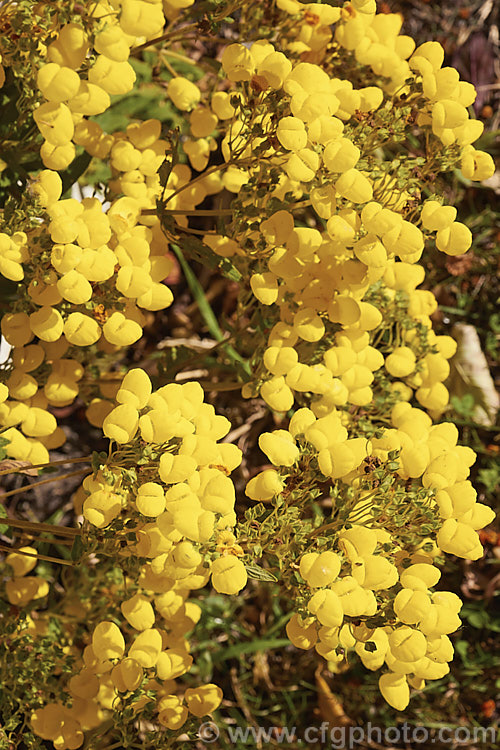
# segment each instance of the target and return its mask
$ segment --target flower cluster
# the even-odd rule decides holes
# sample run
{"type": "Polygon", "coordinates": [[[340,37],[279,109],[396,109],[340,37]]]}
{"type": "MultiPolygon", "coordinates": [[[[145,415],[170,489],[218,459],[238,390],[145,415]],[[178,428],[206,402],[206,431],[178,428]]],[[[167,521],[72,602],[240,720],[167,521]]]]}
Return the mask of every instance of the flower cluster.
{"type": "MultiPolygon", "coordinates": [[[[171,269],[171,262],[165,255],[165,240],[157,221],[149,226],[139,223],[140,203],[127,196],[119,197],[106,212],[98,198],[61,199],[61,179],[56,171],[42,170],[32,188],[38,205],[42,208],[48,220],[25,234],[3,235],[8,248],[2,268],[3,275],[19,284],[19,297],[12,311],[2,317],[2,334],[14,350],[11,366],[2,385],[1,425],[10,430],[8,454],[16,458],[41,463],[49,459],[42,443],[53,449],[64,442],[64,435],[46,406],[67,406],[79,395],[79,382],[85,375],[85,363],[95,358],[95,347],[104,354],[129,346],[140,338],[146,321],[145,312],[167,308],[173,299],[170,289],[162,283],[171,269]],[[15,427],[21,423],[21,432],[15,427]]],[[[98,406],[102,399],[94,404],[90,418],[93,423],[102,424],[98,406]]],[[[102,389],[93,389],[95,398],[103,396],[102,389]]]]}
{"type": "Polygon", "coordinates": [[[160,139],[161,124],[157,119],[131,123],[124,133],[107,134],[89,117],[104,112],[111,104],[110,96],[124,95],[133,87],[136,75],[128,60],[131,47],[159,33],[165,23],[161,4],[132,0],[122,6],[120,13],[106,2],[94,3],[82,15],[81,22],[62,23],[51,30],[50,43],[37,46],[37,84],[46,103],[32,102],[32,115],[45,140],[41,148],[42,161],[48,168],[33,176],[22,215],[0,235],[0,274],[18,285],[16,301],[2,319],[2,335],[14,349],[11,366],[4,369],[0,423],[9,442],[7,453],[14,458],[42,464],[50,459],[46,449],[57,448],[66,440],[49,409],[71,404],[79,394],[89,404],[89,421],[99,426],[110,407],[107,389],[91,383],[96,371],[88,367],[98,359],[100,373],[105,379],[110,364],[105,357],[138,341],[150,311],[164,310],[173,302],[172,292],[163,282],[173,266],[166,256],[167,244],[156,216],[141,216],[141,210],[154,207],[159,188],[158,171],[164,159],[166,143],[160,139]],[[75,144],[93,157],[108,161],[115,177],[110,189],[111,204],[104,205],[98,197],[65,198],[61,176],[75,156],[75,144]]]}
{"type": "Polygon", "coordinates": [[[392,409],[392,427],[376,438],[350,437],[339,412],[317,419],[311,410],[303,407],[294,413],[288,429],[261,434],[258,445],[275,467],[254,476],[247,485],[246,494],[254,500],[268,502],[274,497],[288,492],[299,473],[318,472],[342,487],[328,538],[318,550],[301,555],[298,569],[306,587],[296,586],[299,611],[288,624],[287,633],[296,647],[315,650],[333,663],[343,660],[346,650],[354,649],[368,669],[375,670],[387,665],[389,670],[380,679],[381,693],[398,711],[405,708],[409,700],[409,686],[422,688],[424,679],[437,679],[445,675],[454,651],[447,636],[459,627],[460,600],[454,593],[428,590],[438,582],[441,573],[432,563],[440,551],[468,559],[478,559],[483,553],[477,530],[494,520],[493,510],[476,501],[476,493],[467,477],[475,456],[471,449],[455,445],[459,434],[452,423],[433,424],[426,413],[403,401],[392,409]],[[408,480],[420,487],[422,531],[414,531],[413,545],[408,545],[407,525],[417,526],[417,519],[399,505],[406,497],[401,491],[408,480]],[[369,461],[382,468],[372,486],[366,487],[366,467],[369,461]],[[387,518],[402,513],[401,520],[391,529],[387,518]],[[337,515],[342,507],[345,521],[337,515]]]}
{"type": "MultiPolygon", "coordinates": [[[[183,690],[174,680],[188,672],[193,662],[186,636],[200,618],[200,607],[187,599],[191,590],[203,587],[210,577],[215,590],[232,595],[245,586],[248,576],[240,558],[243,554],[232,531],[236,521],[234,510],[235,489],[228,474],[240,464],[241,452],[233,444],[217,442],[229,432],[229,421],[216,414],[212,406],[204,402],[203,390],[196,382],[166,385],[153,393],[150,379],[142,369],[131,369],[123,379],[116,394],[116,405],[104,420],[103,432],[117,447],[106,463],[85,479],[74,500],[77,512],[82,512],[91,537],[94,529],[102,530],[115,546],[133,534],[135,541],[122,548],[121,558],[141,560],[133,578],[129,572],[122,602],[110,609],[113,619],[101,619],[89,631],[82,653],[72,648],[77,661],[66,687],[73,700],[71,707],[51,702],[36,710],[31,718],[33,728],[40,737],[52,740],[55,747],[80,747],[86,731],[98,727],[107,711],[119,709],[139,687],[155,694],[155,699],[144,697],[131,702],[136,716],[147,707],[162,727],[177,731],[190,716],[201,717],[219,706],[223,692],[213,683],[183,690]],[[118,519],[128,519],[125,536],[118,519]]],[[[8,586],[9,601],[20,606],[47,594],[48,584],[43,579],[22,577],[37,564],[36,558],[21,557],[27,548],[6,558],[16,574],[8,586]]]]}
{"type": "MultiPolygon", "coordinates": [[[[71,575],[50,588],[32,536],[6,557],[5,597],[24,614],[8,635],[36,650],[51,642],[51,676],[29,704],[26,724],[58,750],[77,748],[101,732],[130,746],[129,728],[152,726],[166,746],[221,705],[222,688],[200,678],[190,649],[201,614],[195,593],[210,584],[219,594],[237,595],[252,577],[278,582],[294,610],[285,632],[297,649],[315,649],[332,667],[356,653],[369,671],[382,670],[379,689],[390,706],[403,711],[413,689],[446,675],[454,651],[449,637],[460,625],[457,595],[436,589],[443,553],[474,560],[483,554],[477,531],[492,521],[493,511],[477,501],[469,476],[476,454],[459,444],[457,427],[441,420],[450,399],[446,384],[456,343],[432,329],[437,300],[423,285],[428,247],[450,256],[462,255],[472,246],[472,233],[435,191],[436,174],[458,168],[466,179],[483,180],[493,173],[492,157],[474,148],[483,126],[468,115],[476,90],[443,64],[443,48],[432,41],[419,46],[401,33],[400,15],[377,13],[375,0],[352,0],[341,7],[288,0],[273,2],[280,33],[263,23],[265,3],[238,9],[248,25],[220,50],[220,63],[191,62],[176,46],[230,18],[235,4],[223,1],[200,19],[194,0],[86,0],[59,14],[48,4],[36,4],[41,36],[28,42],[16,61],[11,42],[0,41],[0,84],[38,87],[18,101],[31,155],[40,152],[42,163],[18,175],[25,192],[13,209],[10,196],[0,220],[0,273],[13,289],[1,321],[1,333],[13,350],[0,369],[0,428],[7,456],[41,466],[66,439],[53,412],[82,399],[87,420],[109,440],[109,454],[93,453],[92,468],[72,497],[79,529],[64,529],[71,551],[71,575]],[[245,466],[244,513],[235,515],[236,488],[230,475],[241,465],[242,453],[230,440],[230,422],[207,401],[201,384],[168,371],[175,357],[137,362],[129,348],[138,343],[148,322],[174,302],[166,281],[173,266],[169,245],[183,261],[190,257],[238,282],[238,317],[226,342],[207,301],[197,297],[204,320],[220,341],[206,364],[218,387],[232,369],[243,398],[261,398],[277,425],[257,438],[268,467],[245,466]],[[108,133],[96,119],[131,91],[145,66],[180,126],[168,130],[152,117],[108,133]],[[92,197],[68,196],[79,156],[111,177],[92,197]],[[157,64],[133,58],[160,43],[157,64]]],[[[26,3],[7,12],[26,24],[26,3]]],[[[192,292],[198,282],[181,263],[192,292]]]]}
{"type": "MultiPolygon", "coordinates": [[[[198,151],[190,139],[183,147],[194,166],[200,170],[206,166],[211,148],[210,136],[217,127],[226,132],[221,144],[226,166],[219,187],[240,194],[242,211],[250,200],[269,216],[256,228],[249,222],[240,222],[232,236],[205,236],[205,242],[217,256],[231,257],[250,274],[251,292],[262,305],[279,308],[279,321],[272,327],[256,378],[257,389],[274,411],[286,411],[292,407],[295,392],[313,392],[332,405],[370,403],[374,373],[385,364],[381,352],[369,347],[384,320],[379,306],[370,301],[375,283],[381,284],[386,295],[406,297],[407,319],[399,345],[388,351],[386,370],[416,390],[419,403],[436,414],[443,411],[449,399],[443,383],[449,371],[445,360],[453,355],[453,345],[442,340],[440,349],[429,330],[427,351],[422,352],[415,328],[431,327],[429,318],[437,304],[430,293],[415,289],[423,280],[423,269],[416,265],[427,242],[434,241],[437,249],[451,256],[465,253],[473,242],[469,228],[456,220],[456,209],[434,199],[426,200],[416,212],[417,191],[400,190],[395,178],[375,154],[373,135],[369,138],[367,128],[375,113],[398,113],[412,101],[420,103],[429,99],[416,64],[434,49],[434,43],[416,49],[404,39],[397,47],[404,61],[401,81],[411,81],[394,98],[394,87],[381,85],[354,88],[350,81],[334,77],[316,62],[293,62],[267,41],[256,41],[248,48],[237,43],[227,46],[222,56],[223,70],[236,92],[215,91],[209,108],[199,104],[199,89],[189,81],[172,80],[168,91],[179,108],[191,109],[190,135],[198,135],[198,151]],[[300,208],[309,204],[316,216],[316,227],[297,225],[291,209],[270,210],[275,200],[283,201],[285,194],[300,208]],[[311,343],[326,350],[329,343],[335,343],[333,354],[324,353],[323,360],[311,357],[311,343]],[[270,190],[263,194],[259,187],[267,178],[270,190]]],[[[366,2],[361,10],[338,27],[335,39],[350,50],[349,30],[371,28],[389,47],[400,28],[390,15],[375,16],[366,2]]],[[[488,153],[475,158],[483,165],[476,175],[468,167],[466,177],[482,179],[493,174],[493,163],[488,153]]],[[[455,154],[456,165],[469,164],[462,149],[455,154]]],[[[375,50],[381,46],[362,34],[359,40],[375,50]]],[[[467,125],[475,140],[481,134],[474,121],[467,125]]],[[[469,91],[470,85],[456,81],[457,89],[469,91]]],[[[331,23],[336,10],[329,7],[327,24],[331,23]]],[[[419,124],[424,129],[429,125],[424,118],[419,124]]],[[[396,71],[391,55],[387,64],[396,71]]],[[[256,390],[246,385],[247,396],[256,390]]],[[[374,65],[374,74],[385,75],[374,65]]]]}
{"type": "Polygon", "coordinates": [[[34,111],[34,119],[44,139],[41,155],[44,165],[53,170],[66,169],[75,157],[75,144],[82,145],[89,141],[97,152],[109,150],[109,139],[87,118],[105,112],[111,105],[110,96],[126,94],[133,88],[137,76],[129,60],[131,47],[160,34],[165,21],[161,2],[146,2],[142,0],[125,0],[119,14],[112,4],[105,1],[93,3],[84,19],[85,24],[73,22],[61,25],[54,40],[44,50],[45,63],[37,71],[37,85],[44,102],[34,111]]]}
{"type": "Polygon", "coordinates": [[[27,576],[37,565],[37,550],[31,546],[20,547],[18,551],[10,553],[6,556],[5,561],[11,568],[13,574],[6,584],[6,593],[8,600],[12,605],[20,607],[24,606],[33,600],[43,598],[48,594],[49,588],[49,584],[44,578],[37,576],[27,576]]]}

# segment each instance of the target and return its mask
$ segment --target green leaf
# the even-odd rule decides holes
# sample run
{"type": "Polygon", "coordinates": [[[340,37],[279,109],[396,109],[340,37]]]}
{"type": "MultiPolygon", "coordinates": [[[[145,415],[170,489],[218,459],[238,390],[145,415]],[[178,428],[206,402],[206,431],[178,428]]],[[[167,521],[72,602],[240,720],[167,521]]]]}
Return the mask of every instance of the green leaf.
{"type": "Polygon", "coordinates": [[[480,629],[484,628],[487,624],[489,619],[487,613],[483,611],[484,612],[475,611],[477,612],[472,612],[466,615],[467,620],[470,625],[475,628],[480,629]]]}
{"type": "Polygon", "coordinates": [[[255,653],[260,651],[264,652],[290,645],[290,640],[283,638],[277,639],[259,640],[237,644],[215,655],[213,659],[214,663],[216,663],[247,654],[255,653]]]}
{"type": "MultiPolygon", "coordinates": [[[[172,248],[180,264],[191,292],[198,305],[200,311],[210,333],[216,340],[222,342],[224,339],[224,335],[219,325],[216,317],[207,299],[202,287],[178,246],[172,244],[172,248]]],[[[240,365],[247,374],[250,374],[250,366],[231,345],[225,344],[223,348],[229,357],[240,365]]]]}
{"type": "Polygon", "coordinates": [[[148,62],[132,57],[130,57],[129,62],[133,68],[136,74],[137,78],[136,85],[142,82],[146,82],[148,83],[152,81],[152,65],[148,62]]]}
{"type": "Polygon", "coordinates": [[[78,180],[86,171],[93,157],[85,151],[75,159],[73,161],[68,169],[61,173],[62,185],[62,191],[64,195],[78,180]]]}
{"type": "Polygon", "coordinates": [[[273,574],[257,565],[246,565],[245,567],[249,578],[262,581],[276,582],[279,580],[273,574]]]}
{"type": "Polygon", "coordinates": [[[202,287],[178,246],[172,245],[174,252],[178,259],[187,281],[189,287],[193,296],[197,303],[201,313],[209,331],[217,341],[223,341],[224,335],[219,326],[217,319],[207,299],[202,287]]]}
{"type": "MultiPolygon", "coordinates": [[[[0,518],[7,518],[7,513],[5,508],[1,503],[0,505],[0,518]]],[[[0,524],[0,534],[5,534],[9,528],[9,526],[4,524],[0,524]]]]}
{"type": "Polygon", "coordinates": [[[242,275],[238,269],[234,266],[228,258],[223,258],[219,265],[219,266],[224,276],[234,281],[239,281],[242,279],[242,275]]]}
{"type": "MultiPolygon", "coordinates": [[[[0,460],[2,460],[6,458],[7,457],[7,453],[5,449],[9,444],[10,442],[11,441],[4,437],[3,438],[0,434],[0,460]]],[[[4,430],[8,428],[3,428],[4,430]]]]}
{"type": "Polygon", "coordinates": [[[78,562],[82,557],[84,550],[83,542],[82,541],[81,536],[76,536],[73,545],[71,549],[71,558],[74,562],[78,562]]]}

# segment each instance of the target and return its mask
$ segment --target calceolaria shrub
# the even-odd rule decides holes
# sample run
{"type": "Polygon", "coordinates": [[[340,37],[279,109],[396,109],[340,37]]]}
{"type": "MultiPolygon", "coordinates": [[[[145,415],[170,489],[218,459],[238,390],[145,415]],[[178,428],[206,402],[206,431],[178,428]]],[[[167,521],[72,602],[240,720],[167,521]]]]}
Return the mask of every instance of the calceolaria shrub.
{"type": "Polygon", "coordinates": [[[208,585],[227,597],[243,591],[249,577],[278,582],[289,603],[288,638],[297,649],[314,650],[331,664],[357,655],[367,669],[380,672],[379,691],[392,708],[405,710],[412,691],[448,673],[461,604],[457,594],[436,589],[444,553],[473,560],[483,556],[478,531],[493,520],[492,510],[478,502],[468,475],[476,455],[459,444],[457,427],[442,419],[448,403],[447,379],[456,342],[432,330],[436,299],[424,285],[427,247],[454,257],[470,249],[474,237],[439,193],[439,174],[458,169],[466,179],[482,181],[494,173],[491,156],[473,147],[484,127],[469,114],[477,92],[449,66],[437,41],[417,45],[402,34],[400,15],[377,13],[375,0],[354,0],[334,5],[275,0],[256,3],[182,0],[87,0],[66,3],[18,1],[0,7],[2,104],[0,268],[6,294],[0,329],[11,350],[0,370],[0,427],[4,456],[27,465],[50,465],[50,453],[67,439],[55,416],[78,399],[87,420],[109,440],[109,453],[97,453],[73,498],[75,525],[59,529],[73,544],[71,562],[61,572],[52,558],[41,554],[33,523],[2,561],[2,680],[7,685],[3,733],[12,743],[21,731],[30,748],[47,739],[58,750],[99,746],[100,737],[129,742],[137,731],[147,732],[151,746],[168,747],[183,733],[195,738],[200,719],[221,705],[222,688],[189,677],[200,614],[196,592],[208,585]],[[180,380],[173,357],[162,370],[153,360],[131,366],[133,347],[174,299],[166,282],[177,257],[187,274],[190,259],[227,277],[237,290],[237,320],[213,351],[213,380],[180,380]],[[244,403],[257,397],[274,416],[276,427],[257,438],[268,469],[250,453],[250,478],[236,494],[233,476],[242,460],[227,419],[206,398],[213,385],[231,373],[244,403]],[[109,113],[147,89],[148,103],[120,129],[109,113]],[[147,117],[161,102],[169,116],[147,117]],[[194,36],[203,43],[191,60],[189,54],[194,36]]]}

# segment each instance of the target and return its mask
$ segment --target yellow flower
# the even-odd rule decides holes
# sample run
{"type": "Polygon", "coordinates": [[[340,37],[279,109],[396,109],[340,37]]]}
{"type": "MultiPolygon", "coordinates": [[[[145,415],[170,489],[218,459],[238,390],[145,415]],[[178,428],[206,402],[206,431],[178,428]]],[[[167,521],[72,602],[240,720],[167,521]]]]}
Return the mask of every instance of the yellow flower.
{"type": "Polygon", "coordinates": [[[385,367],[388,372],[395,377],[399,378],[408,376],[415,370],[416,362],[416,358],[414,352],[408,347],[402,346],[404,347],[397,347],[385,358],[385,367]]]}
{"type": "Polygon", "coordinates": [[[10,553],[5,557],[5,562],[12,567],[15,578],[24,576],[36,567],[38,562],[36,549],[29,546],[19,547],[15,552],[10,553]]]}
{"type": "Polygon", "coordinates": [[[307,553],[301,557],[299,569],[301,575],[306,581],[311,588],[318,588],[327,586],[333,582],[339,574],[341,566],[341,558],[336,553],[329,551],[319,553],[307,553]]]}
{"type": "Polygon", "coordinates": [[[63,275],[57,282],[57,288],[62,297],[66,300],[74,304],[83,304],[91,299],[93,290],[90,284],[83,274],[73,268],[63,275]]]}
{"type": "Polygon", "coordinates": [[[193,660],[192,656],[185,651],[178,649],[170,648],[160,653],[156,666],[156,671],[160,680],[172,680],[188,672],[192,664],[193,660]]]}
{"type": "Polygon", "coordinates": [[[127,36],[119,26],[110,24],[100,31],[96,36],[94,42],[94,47],[99,54],[103,55],[112,60],[118,62],[123,62],[128,60],[130,52],[130,45],[127,36]]]}
{"type": "Polygon", "coordinates": [[[108,621],[103,621],[95,627],[92,637],[92,648],[95,655],[99,661],[103,662],[109,659],[121,658],[125,649],[125,642],[122,633],[115,623],[108,621]]]}
{"type": "Polygon", "coordinates": [[[165,509],[166,505],[165,494],[162,486],[154,482],[147,482],[139,487],[137,493],[135,501],[138,509],[141,514],[150,517],[158,517],[165,509]]]}
{"type": "Polygon", "coordinates": [[[82,511],[85,518],[94,526],[98,528],[103,528],[110,524],[120,513],[122,508],[122,498],[109,489],[102,489],[91,493],[84,502],[82,511]]]}
{"type": "Polygon", "coordinates": [[[111,411],[104,421],[103,426],[103,433],[110,439],[122,444],[130,441],[134,436],[137,430],[138,424],[138,411],[130,404],[120,404],[111,411]]]}
{"type": "Polygon", "coordinates": [[[136,690],[141,683],[143,678],[143,668],[135,659],[128,657],[123,659],[117,667],[120,671],[120,675],[126,690],[131,691],[136,690]]]}
{"type": "Polygon", "coordinates": [[[57,427],[57,422],[54,416],[44,409],[36,407],[30,407],[28,412],[21,425],[24,434],[31,437],[43,437],[51,435],[54,433],[57,427]]]}
{"type": "Polygon", "coordinates": [[[128,346],[138,340],[142,334],[142,328],[137,322],[127,317],[122,312],[113,312],[103,325],[103,332],[104,336],[108,342],[116,346],[128,346]]]}
{"type": "Polygon", "coordinates": [[[443,551],[466,559],[475,560],[483,556],[484,551],[480,541],[479,536],[470,526],[455,519],[451,518],[445,521],[442,527],[437,534],[436,541],[438,545],[443,551]]]}
{"type": "Polygon", "coordinates": [[[49,583],[43,578],[35,576],[26,576],[22,577],[14,577],[4,583],[8,601],[13,605],[17,607],[23,607],[33,600],[45,597],[49,592],[49,583]]]}
{"type": "Polygon", "coordinates": [[[323,336],[325,331],[325,327],[322,320],[312,308],[308,308],[307,307],[299,310],[294,316],[293,327],[301,339],[311,342],[319,341],[323,336]]]}
{"type": "Polygon", "coordinates": [[[167,94],[178,109],[186,111],[191,109],[198,104],[201,98],[201,93],[199,88],[194,83],[183,77],[179,76],[170,80],[167,89],[167,94]]]}
{"type": "Polygon", "coordinates": [[[433,586],[439,581],[441,574],[438,568],[430,564],[418,563],[405,568],[400,574],[400,582],[403,587],[417,591],[424,591],[433,586]]]}
{"type": "Polygon", "coordinates": [[[137,661],[143,668],[152,668],[156,663],[162,650],[162,638],[159,630],[152,628],[143,629],[136,637],[129,650],[129,656],[137,661]]]}
{"type": "Polygon", "coordinates": [[[260,393],[262,397],[270,407],[276,411],[286,412],[292,407],[294,400],[293,393],[286,383],[283,376],[275,376],[267,381],[261,386],[260,393]]]}
{"type": "Polygon", "coordinates": [[[341,137],[326,145],[323,154],[323,160],[325,165],[329,171],[334,172],[344,173],[355,167],[360,157],[361,153],[358,147],[353,144],[348,138],[341,137]]]}
{"type": "Polygon", "coordinates": [[[142,631],[146,630],[152,627],[155,620],[155,616],[153,608],[148,600],[140,594],[135,594],[132,598],[122,602],[121,607],[121,611],[124,616],[131,626],[137,630],[142,631]]]}
{"type": "Polygon", "coordinates": [[[273,464],[277,466],[291,466],[296,462],[299,457],[299,451],[293,438],[287,430],[277,430],[271,433],[263,433],[259,438],[259,447],[268,457],[273,464]]]}
{"type": "Polygon", "coordinates": [[[335,182],[335,188],[341,197],[354,203],[366,203],[372,199],[373,195],[372,186],[368,178],[354,168],[346,170],[335,182]]]}
{"type": "Polygon", "coordinates": [[[411,627],[404,625],[392,631],[389,635],[389,647],[394,657],[400,661],[413,662],[424,656],[427,648],[427,642],[423,633],[411,627]]]}
{"type": "Polygon", "coordinates": [[[246,47],[240,44],[232,44],[224,48],[221,61],[223,69],[228,79],[233,82],[242,81],[249,81],[255,69],[254,61],[250,52],[246,47]]]}
{"type": "MultiPolygon", "coordinates": [[[[365,667],[373,671],[379,669],[384,663],[389,646],[387,633],[381,628],[376,628],[363,635],[363,640],[358,640],[355,646],[355,650],[365,667]]],[[[361,636],[356,631],[356,638],[361,636]]]]}
{"type": "Polygon", "coordinates": [[[177,730],[184,724],[188,716],[188,711],[186,707],[182,705],[181,699],[175,695],[165,695],[158,701],[158,720],[160,724],[172,730],[177,730]]]}
{"type": "Polygon", "coordinates": [[[63,333],[64,323],[61,315],[57,309],[50,307],[42,307],[36,312],[32,313],[29,317],[29,325],[33,333],[39,338],[44,341],[51,342],[57,341],[63,333]]]}
{"type": "Polygon", "coordinates": [[[56,63],[52,62],[44,65],[39,69],[37,77],[37,85],[44,97],[51,102],[60,103],[72,99],[77,93],[80,86],[80,79],[77,73],[69,67],[62,67],[56,63]]]}
{"type": "Polygon", "coordinates": [[[245,587],[247,580],[247,573],[244,564],[237,558],[231,555],[220,557],[213,561],[211,566],[212,584],[216,591],[220,593],[231,594],[235,594],[245,587]]]}
{"type": "Polygon", "coordinates": [[[305,148],[307,144],[307,132],[304,123],[299,118],[287,116],[280,119],[276,133],[278,140],[285,149],[293,151],[298,151],[305,148]]]}
{"type": "Polygon", "coordinates": [[[189,118],[191,134],[196,138],[206,138],[212,133],[217,126],[218,120],[217,116],[207,107],[200,106],[194,109],[191,113],[189,118]]]}
{"type": "Polygon", "coordinates": [[[286,173],[291,180],[307,182],[313,180],[320,165],[320,155],[311,149],[303,148],[290,155],[284,167],[286,173]]]}
{"type": "MultiPolygon", "coordinates": [[[[285,54],[275,51],[264,57],[257,65],[257,75],[265,80],[271,88],[278,89],[282,87],[284,81],[292,69],[292,64],[285,54]]],[[[253,45],[251,51],[253,55],[255,45],[253,45]]]]}
{"type": "Polygon", "coordinates": [[[89,69],[88,76],[89,83],[95,84],[109,94],[114,95],[124,94],[130,91],[133,87],[136,77],[135,71],[127,61],[119,61],[113,60],[104,55],[98,55],[97,59],[93,66],[89,69]]]}
{"type": "Polygon", "coordinates": [[[450,226],[437,232],[436,237],[436,245],[438,249],[449,255],[462,255],[469,249],[472,243],[472,235],[469,229],[463,224],[459,222],[453,222],[450,226]]]}
{"type": "Polygon", "coordinates": [[[151,394],[152,387],[148,374],[143,370],[139,368],[133,368],[127,372],[116,395],[117,402],[121,404],[129,404],[137,409],[141,409],[145,407],[151,394]]]}
{"type": "Polygon", "coordinates": [[[34,111],[33,116],[42,135],[47,141],[56,146],[63,146],[73,139],[74,127],[70,109],[64,103],[47,102],[34,111]]]}
{"type": "Polygon", "coordinates": [[[385,673],[379,679],[379,689],[384,699],[394,708],[402,712],[408,705],[410,697],[409,687],[405,675],[401,675],[392,673],[385,673]]]}
{"type": "Polygon", "coordinates": [[[48,46],[47,51],[47,55],[50,61],[56,63],[61,66],[66,66],[75,70],[79,68],[85,60],[89,47],[88,39],[84,29],[81,25],[74,23],[69,23],[60,28],[57,39],[48,46]]]}
{"type": "Polygon", "coordinates": [[[119,21],[120,26],[125,33],[133,37],[139,37],[144,36],[148,38],[159,35],[164,25],[165,21],[161,3],[152,3],[141,0],[122,0],[119,21]]]}
{"type": "Polygon", "coordinates": [[[399,577],[397,569],[390,561],[383,557],[374,555],[365,555],[356,560],[352,564],[352,576],[362,587],[376,591],[390,588],[397,583],[399,577]]]}
{"type": "Polygon", "coordinates": [[[195,688],[188,688],[185,693],[184,697],[190,713],[199,718],[210,713],[218,708],[222,700],[223,694],[222,690],[216,684],[211,683],[195,688]]]}
{"type": "Polygon", "coordinates": [[[348,616],[353,617],[357,617],[364,614],[369,614],[376,611],[376,602],[372,592],[362,588],[352,576],[345,576],[340,579],[332,583],[330,588],[339,597],[343,611],[348,616]]]}
{"type": "Polygon", "coordinates": [[[99,325],[92,317],[79,313],[71,313],[66,320],[64,326],[64,334],[68,342],[77,346],[88,346],[97,342],[101,335],[101,330],[99,325]]]}
{"type": "Polygon", "coordinates": [[[341,625],[343,621],[344,613],[342,602],[338,595],[333,591],[329,589],[322,589],[315,592],[308,602],[307,607],[310,612],[315,615],[319,622],[326,627],[337,627],[341,625]]]}
{"type": "Polygon", "coordinates": [[[457,213],[456,209],[451,206],[443,206],[436,201],[428,200],[424,202],[421,215],[421,220],[424,227],[429,230],[434,231],[442,230],[450,227],[455,220],[457,213]]]}
{"type": "Polygon", "coordinates": [[[268,500],[280,493],[284,487],[284,483],[275,470],[269,469],[258,474],[249,481],[246,486],[245,494],[252,499],[257,500],[268,500]]]}
{"type": "Polygon", "coordinates": [[[310,621],[303,622],[299,615],[294,614],[287,624],[286,629],[287,636],[295,647],[308,650],[314,647],[318,639],[318,636],[315,618],[310,618],[310,621]]]}

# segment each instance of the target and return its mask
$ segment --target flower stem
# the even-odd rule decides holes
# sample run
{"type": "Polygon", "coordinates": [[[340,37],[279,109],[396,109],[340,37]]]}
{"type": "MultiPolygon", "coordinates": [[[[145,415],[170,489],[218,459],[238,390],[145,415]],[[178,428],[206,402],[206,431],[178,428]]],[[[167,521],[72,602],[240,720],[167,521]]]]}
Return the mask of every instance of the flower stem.
{"type": "Polygon", "coordinates": [[[80,536],[80,530],[67,527],[62,527],[50,524],[13,519],[1,517],[0,520],[0,525],[12,526],[12,527],[21,529],[25,531],[40,533],[49,533],[56,535],[71,537],[80,536]]]}
{"type": "Polygon", "coordinates": [[[30,490],[33,488],[60,480],[87,473],[87,469],[80,469],[80,470],[48,478],[11,491],[2,494],[2,499],[6,497],[25,492],[30,490]]]}
{"type": "Polygon", "coordinates": [[[74,566],[73,562],[50,556],[43,555],[38,553],[30,553],[19,549],[13,548],[7,547],[9,546],[0,545],[0,551],[3,552],[14,553],[30,557],[33,557],[42,560],[68,566],[74,566]]]}
{"type": "Polygon", "coordinates": [[[58,460],[46,463],[34,464],[36,465],[29,464],[15,468],[0,471],[0,476],[16,473],[21,473],[29,469],[47,468],[53,466],[67,464],[83,463],[85,462],[90,463],[92,456],[86,456],[84,457],[58,460]]]}

